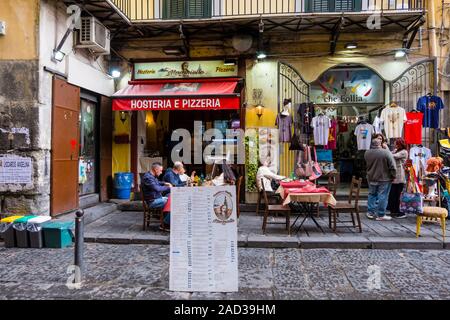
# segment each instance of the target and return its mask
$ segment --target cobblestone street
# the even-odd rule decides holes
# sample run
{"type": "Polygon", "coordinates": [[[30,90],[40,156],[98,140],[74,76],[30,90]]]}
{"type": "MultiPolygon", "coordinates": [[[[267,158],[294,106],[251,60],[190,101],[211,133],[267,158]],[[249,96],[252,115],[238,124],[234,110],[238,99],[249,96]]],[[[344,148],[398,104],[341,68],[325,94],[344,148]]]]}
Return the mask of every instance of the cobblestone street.
{"type": "Polygon", "coordinates": [[[73,248],[63,249],[8,249],[0,246],[0,299],[182,299],[373,299],[450,299],[450,251],[383,250],[295,249],[271,249],[239,248],[239,285],[240,289],[238,293],[192,293],[172,292],[168,290],[169,274],[169,247],[154,245],[125,245],[87,244],[85,252],[86,268],[86,276],[81,289],[71,291],[65,286],[68,276],[67,269],[73,260],[73,248]],[[373,270],[380,270],[381,282],[373,282],[373,270]]]}

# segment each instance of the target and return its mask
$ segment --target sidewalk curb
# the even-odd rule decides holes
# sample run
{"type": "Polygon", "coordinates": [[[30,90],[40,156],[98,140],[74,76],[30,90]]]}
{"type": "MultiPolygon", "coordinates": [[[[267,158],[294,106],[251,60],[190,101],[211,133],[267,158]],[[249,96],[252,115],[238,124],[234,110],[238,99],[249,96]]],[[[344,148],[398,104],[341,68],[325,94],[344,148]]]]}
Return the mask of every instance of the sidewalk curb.
{"type": "MultiPolygon", "coordinates": [[[[422,250],[426,249],[431,250],[450,250],[450,243],[441,241],[435,238],[417,239],[413,238],[409,239],[399,238],[365,237],[356,239],[348,237],[294,237],[281,237],[258,235],[239,235],[238,242],[238,247],[253,248],[289,248],[312,249],[378,249],[385,250],[408,249],[422,250]]],[[[153,235],[155,234],[129,236],[118,234],[104,234],[86,233],[84,239],[86,243],[128,244],[170,245],[170,235],[153,235]]]]}

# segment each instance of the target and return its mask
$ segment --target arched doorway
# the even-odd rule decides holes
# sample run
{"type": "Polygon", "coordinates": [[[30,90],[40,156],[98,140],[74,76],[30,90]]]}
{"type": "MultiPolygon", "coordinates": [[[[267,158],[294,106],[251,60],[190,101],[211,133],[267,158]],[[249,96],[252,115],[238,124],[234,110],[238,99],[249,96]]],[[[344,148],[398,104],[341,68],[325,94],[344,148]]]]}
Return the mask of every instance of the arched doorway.
{"type": "MultiPolygon", "coordinates": [[[[292,99],[292,107],[291,114],[295,123],[298,119],[298,114],[297,112],[300,104],[309,102],[309,85],[295,69],[290,65],[283,62],[279,62],[278,67],[278,113],[282,108],[284,99],[292,99]]],[[[289,150],[289,143],[282,143],[280,146],[280,174],[286,176],[290,175],[295,165],[296,153],[297,152],[289,150]]],[[[308,137],[302,135],[301,138],[305,144],[308,142],[308,137]]]]}

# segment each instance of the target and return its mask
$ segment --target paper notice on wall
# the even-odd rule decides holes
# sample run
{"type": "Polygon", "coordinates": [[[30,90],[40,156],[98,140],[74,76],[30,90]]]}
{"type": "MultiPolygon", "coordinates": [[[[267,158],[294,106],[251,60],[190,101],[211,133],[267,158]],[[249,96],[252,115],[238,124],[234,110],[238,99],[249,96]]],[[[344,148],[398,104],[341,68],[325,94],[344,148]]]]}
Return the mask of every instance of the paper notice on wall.
{"type": "Polygon", "coordinates": [[[193,292],[197,291],[216,292],[238,292],[237,222],[236,199],[236,186],[222,186],[220,187],[188,187],[171,189],[171,222],[170,245],[170,272],[169,289],[173,291],[184,291],[193,292]]]}
{"type": "Polygon", "coordinates": [[[15,157],[4,155],[0,155],[0,184],[32,184],[32,162],[31,158],[15,157]]]}

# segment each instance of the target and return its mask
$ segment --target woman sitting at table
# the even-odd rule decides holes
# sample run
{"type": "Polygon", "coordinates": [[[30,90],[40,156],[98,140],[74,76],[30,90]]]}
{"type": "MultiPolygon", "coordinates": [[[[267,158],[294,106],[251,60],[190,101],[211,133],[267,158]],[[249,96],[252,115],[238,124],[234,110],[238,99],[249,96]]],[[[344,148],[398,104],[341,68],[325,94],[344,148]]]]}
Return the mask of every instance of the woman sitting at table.
{"type": "Polygon", "coordinates": [[[256,184],[259,191],[262,191],[261,179],[262,179],[264,186],[264,190],[268,193],[274,193],[275,191],[272,187],[272,181],[274,181],[278,182],[284,179],[286,179],[286,177],[279,175],[276,174],[271,171],[269,167],[270,165],[270,160],[268,159],[262,163],[257,172],[256,177],[256,184]]]}
{"type": "Polygon", "coordinates": [[[225,161],[221,165],[221,169],[222,173],[218,176],[216,177],[212,180],[212,184],[215,186],[232,185],[236,185],[236,177],[231,168],[225,161]]]}

